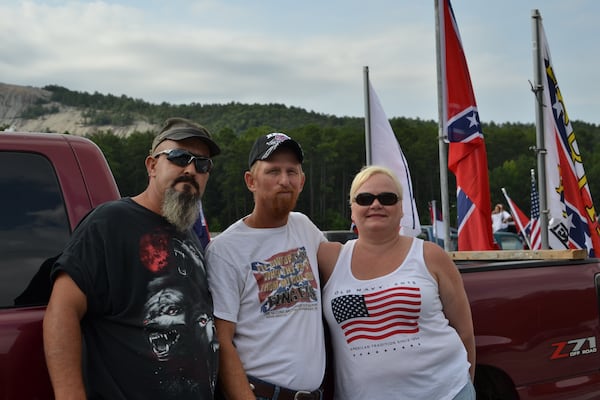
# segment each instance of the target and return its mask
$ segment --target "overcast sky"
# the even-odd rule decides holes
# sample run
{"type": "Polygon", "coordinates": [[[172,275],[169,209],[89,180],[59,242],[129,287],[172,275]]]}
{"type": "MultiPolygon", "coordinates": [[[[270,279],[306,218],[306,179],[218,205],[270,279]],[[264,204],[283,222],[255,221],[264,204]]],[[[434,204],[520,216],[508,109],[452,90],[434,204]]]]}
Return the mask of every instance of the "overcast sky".
{"type": "MultiPolygon", "coordinates": [[[[207,0],[133,0],[129,1],[3,0],[0,4],[0,82],[39,87],[54,83],[75,91],[127,96],[155,103],[280,103],[326,114],[363,117],[364,113],[363,66],[369,66],[371,81],[388,117],[405,117],[437,120],[437,103],[434,0],[207,0]]],[[[600,61],[600,0],[454,0],[452,3],[462,39],[482,122],[535,122],[534,100],[528,81],[533,81],[532,34],[531,11],[540,9],[554,67],[570,119],[600,124],[600,83],[597,72],[600,61]]]]}

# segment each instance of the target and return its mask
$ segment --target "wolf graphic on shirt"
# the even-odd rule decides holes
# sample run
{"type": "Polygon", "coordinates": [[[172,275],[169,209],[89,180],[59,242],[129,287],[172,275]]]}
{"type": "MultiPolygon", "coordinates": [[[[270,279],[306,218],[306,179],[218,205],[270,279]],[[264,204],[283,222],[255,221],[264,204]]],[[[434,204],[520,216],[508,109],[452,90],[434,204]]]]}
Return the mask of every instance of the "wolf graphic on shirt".
{"type": "Polygon", "coordinates": [[[175,238],[167,241],[160,235],[152,240],[159,246],[152,249],[154,261],[162,266],[157,267],[157,263],[151,263],[154,267],[149,269],[156,273],[154,278],[149,282],[147,299],[144,308],[144,326],[148,342],[157,364],[155,374],[160,383],[160,391],[170,398],[202,398],[202,393],[214,392],[216,381],[216,368],[218,356],[218,347],[212,311],[212,301],[209,295],[203,256],[195,245],[191,242],[175,238]]]}

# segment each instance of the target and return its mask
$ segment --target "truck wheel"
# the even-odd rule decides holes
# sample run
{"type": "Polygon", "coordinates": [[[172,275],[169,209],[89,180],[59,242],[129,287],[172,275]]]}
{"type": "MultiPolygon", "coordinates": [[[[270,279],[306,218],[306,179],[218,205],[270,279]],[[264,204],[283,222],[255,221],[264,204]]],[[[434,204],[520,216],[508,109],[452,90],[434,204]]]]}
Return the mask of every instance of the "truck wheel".
{"type": "Polygon", "coordinates": [[[512,381],[509,376],[502,371],[496,368],[488,366],[478,366],[476,367],[475,380],[474,384],[476,391],[476,396],[478,400],[518,400],[519,398],[512,381]]]}

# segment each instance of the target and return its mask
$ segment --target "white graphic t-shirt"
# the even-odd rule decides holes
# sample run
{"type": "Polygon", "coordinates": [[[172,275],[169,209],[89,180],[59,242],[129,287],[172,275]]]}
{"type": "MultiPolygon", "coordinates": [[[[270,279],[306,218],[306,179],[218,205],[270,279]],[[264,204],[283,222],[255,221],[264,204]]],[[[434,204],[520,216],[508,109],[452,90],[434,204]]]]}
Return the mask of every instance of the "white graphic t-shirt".
{"type": "Polygon", "coordinates": [[[316,256],[319,245],[325,238],[318,228],[302,213],[292,212],[285,227],[258,229],[250,228],[241,219],[233,224],[224,232],[212,239],[206,251],[210,289],[213,297],[215,317],[236,323],[235,345],[247,374],[278,385],[298,390],[316,390],[320,385],[324,376],[325,355],[320,288],[316,256]]]}

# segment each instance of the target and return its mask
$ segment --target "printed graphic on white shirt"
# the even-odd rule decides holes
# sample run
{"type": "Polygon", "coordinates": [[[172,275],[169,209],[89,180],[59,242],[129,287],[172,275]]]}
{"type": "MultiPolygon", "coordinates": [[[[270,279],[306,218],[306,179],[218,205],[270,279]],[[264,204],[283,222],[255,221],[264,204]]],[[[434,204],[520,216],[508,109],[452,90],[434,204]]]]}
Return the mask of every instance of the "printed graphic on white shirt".
{"type": "Polygon", "coordinates": [[[268,316],[299,309],[313,309],[318,306],[317,295],[317,283],[304,247],[301,247],[276,254],[263,261],[256,261],[251,263],[253,273],[258,285],[258,294],[261,307],[261,312],[268,316]]]}
{"type": "Polygon", "coordinates": [[[414,335],[419,333],[419,326],[418,321],[421,308],[421,297],[420,288],[409,286],[396,286],[388,289],[360,290],[356,293],[344,294],[333,299],[331,304],[334,317],[340,326],[349,345],[357,341],[364,343],[385,341],[396,335],[414,335]]]}

